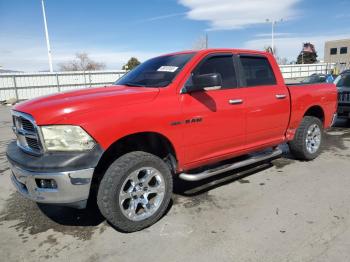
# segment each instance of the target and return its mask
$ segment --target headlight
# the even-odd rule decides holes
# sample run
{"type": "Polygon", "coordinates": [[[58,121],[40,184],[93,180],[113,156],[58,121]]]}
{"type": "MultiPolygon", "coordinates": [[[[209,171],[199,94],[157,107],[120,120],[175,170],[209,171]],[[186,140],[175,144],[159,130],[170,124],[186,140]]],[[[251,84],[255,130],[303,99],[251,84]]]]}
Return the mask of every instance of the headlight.
{"type": "Polygon", "coordinates": [[[88,150],[94,148],[95,142],[82,128],[78,126],[64,125],[53,125],[51,126],[42,126],[41,129],[43,137],[46,150],[51,151],[81,151],[88,150]]]}

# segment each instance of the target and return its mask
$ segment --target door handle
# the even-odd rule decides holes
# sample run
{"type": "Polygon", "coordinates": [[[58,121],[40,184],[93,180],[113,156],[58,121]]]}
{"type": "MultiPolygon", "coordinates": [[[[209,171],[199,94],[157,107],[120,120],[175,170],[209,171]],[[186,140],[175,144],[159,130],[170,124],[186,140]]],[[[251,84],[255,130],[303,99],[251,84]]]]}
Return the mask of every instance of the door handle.
{"type": "Polygon", "coordinates": [[[242,104],[243,103],[243,99],[231,99],[227,102],[229,102],[229,104],[233,105],[242,104]]]}
{"type": "Polygon", "coordinates": [[[285,99],[287,96],[288,95],[282,94],[277,94],[275,95],[276,99],[285,99]]]}

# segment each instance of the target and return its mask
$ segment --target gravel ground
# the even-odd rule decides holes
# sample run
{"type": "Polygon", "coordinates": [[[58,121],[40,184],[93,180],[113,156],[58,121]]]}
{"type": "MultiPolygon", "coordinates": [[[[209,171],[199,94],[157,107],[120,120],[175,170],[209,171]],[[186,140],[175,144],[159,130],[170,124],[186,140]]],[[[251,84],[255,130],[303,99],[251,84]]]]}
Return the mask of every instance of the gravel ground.
{"type": "Polygon", "coordinates": [[[8,107],[0,107],[0,252],[2,261],[86,261],[230,261],[340,261],[350,261],[350,189],[350,130],[344,122],[338,122],[337,127],[327,132],[324,150],[319,158],[310,162],[300,162],[293,159],[288,153],[287,146],[283,147],[285,152],[284,156],[267,164],[225,174],[217,178],[197,183],[176,183],[174,198],[167,214],[155,225],[140,232],[127,234],[116,231],[103,219],[95,208],[80,211],[67,208],[38,205],[19,196],[10,182],[10,171],[7,165],[5,154],[6,146],[14,137],[10,128],[11,121],[8,107]]]}

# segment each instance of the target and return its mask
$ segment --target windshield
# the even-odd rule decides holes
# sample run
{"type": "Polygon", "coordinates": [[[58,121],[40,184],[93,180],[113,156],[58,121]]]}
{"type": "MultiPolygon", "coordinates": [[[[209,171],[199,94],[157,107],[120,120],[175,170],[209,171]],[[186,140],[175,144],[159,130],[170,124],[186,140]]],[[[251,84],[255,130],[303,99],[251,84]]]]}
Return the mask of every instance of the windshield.
{"type": "Polygon", "coordinates": [[[162,56],[150,59],[136,67],[136,68],[129,72],[116,82],[114,83],[117,85],[140,86],[145,87],[164,87],[170,84],[178,73],[179,73],[188,61],[193,57],[195,53],[187,53],[185,54],[181,54],[162,56]]]}
{"type": "Polygon", "coordinates": [[[342,74],[340,75],[335,79],[334,84],[336,84],[337,87],[350,87],[350,74],[342,74]]]}

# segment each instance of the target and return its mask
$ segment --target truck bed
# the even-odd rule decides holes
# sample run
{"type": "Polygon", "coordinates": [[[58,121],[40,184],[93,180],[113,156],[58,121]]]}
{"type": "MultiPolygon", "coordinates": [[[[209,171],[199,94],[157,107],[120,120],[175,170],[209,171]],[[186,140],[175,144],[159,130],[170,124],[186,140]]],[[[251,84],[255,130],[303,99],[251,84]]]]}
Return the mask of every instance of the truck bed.
{"type": "Polygon", "coordinates": [[[323,116],[324,121],[323,122],[325,128],[329,128],[332,122],[333,118],[333,114],[324,112],[336,112],[337,108],[337,104],[333,102],[337,100],[337,90],[334,84],[328,83],[318,83],[316,84],[288,84],[287,87],[289,91],[290,95],[291,105],[291,115],[290,120],[289,129],[296,129],[299,125],[301,121],[306,110],[311,106],[315,105],[315,110],[321,109],[323,116]],[[322,104],[322,110],[318,105],[322,104]]]}

